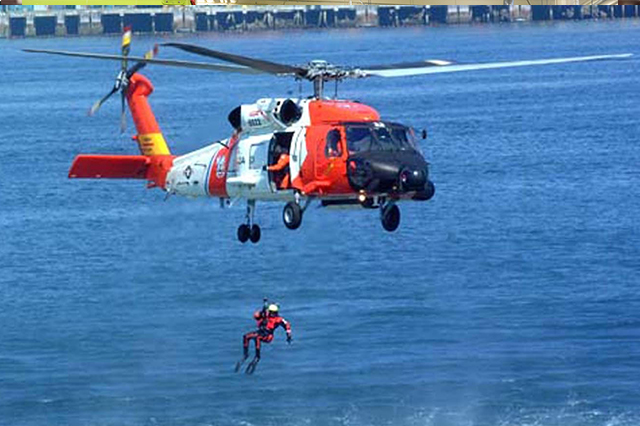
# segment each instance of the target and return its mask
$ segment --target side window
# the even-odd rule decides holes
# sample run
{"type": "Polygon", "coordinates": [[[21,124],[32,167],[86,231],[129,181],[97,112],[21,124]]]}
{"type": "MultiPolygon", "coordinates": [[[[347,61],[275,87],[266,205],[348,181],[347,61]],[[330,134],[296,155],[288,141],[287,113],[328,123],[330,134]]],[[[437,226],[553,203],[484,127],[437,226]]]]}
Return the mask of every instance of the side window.
{"type": "Polygon", "coordinates": [[[250,159],[249,161],[250,165],[250,169],[258,169],[262,168],[262,166],[267,164],[267,157],[268,145],[264,141],[260,143],[251,145],[250,152],[250,159]]]}
{"type": "Polygon", "coordinates": [[[237,176],[239,169],[241,157],[239,159],[238,152],[238,148],[239,144],[235,142],[231,147],[229,156],[230,155],[228,171],[228,175],[232,177],[237,176]]]}
{"type": "Polygon", "coordinates": [[[342,154],[342,148],[340,131],[337,129],[331,129],[327,134],[326,140],[325,155],[327,158],[331,158],[340,157],[342,154]]]}

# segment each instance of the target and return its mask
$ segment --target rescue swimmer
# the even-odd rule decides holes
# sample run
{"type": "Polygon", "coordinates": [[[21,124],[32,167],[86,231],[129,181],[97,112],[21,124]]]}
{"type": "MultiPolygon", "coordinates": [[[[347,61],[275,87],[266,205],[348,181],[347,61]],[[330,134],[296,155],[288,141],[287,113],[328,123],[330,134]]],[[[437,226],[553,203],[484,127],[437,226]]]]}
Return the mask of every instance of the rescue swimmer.
{"type": "Polygon", "coordinates": [[[253,316],[257,323],[258,328],[254,331],[247,333],[243,336],[243,359],[237,363],[234,371],[238,372],[243,364],[249,357],[249,346],[252,339],[255,343],[255,356],[245,370],[245,374],[253,374],[254,371],[261,358],[261,342],[269,343],[273,340],[275,331],[279,327],[285,328],[286,334],[286,340],[288,344],[291,344],[292,339],[290,323],[279,315],[279,306],[274,303],[269,303],[266,298],[262,309],[255,312],[253,316]]]}

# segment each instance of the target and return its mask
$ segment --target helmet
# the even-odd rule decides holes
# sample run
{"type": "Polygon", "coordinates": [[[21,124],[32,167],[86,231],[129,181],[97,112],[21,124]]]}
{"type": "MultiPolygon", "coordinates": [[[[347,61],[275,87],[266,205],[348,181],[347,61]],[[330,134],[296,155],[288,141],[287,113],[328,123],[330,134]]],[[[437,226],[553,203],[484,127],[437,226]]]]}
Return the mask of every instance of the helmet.
{"type": "Polygon", "coordinates": [[[279,308],[277,304],[270,304],[268,307],[268,311],[271,313],[278,313],[279,308]]]}

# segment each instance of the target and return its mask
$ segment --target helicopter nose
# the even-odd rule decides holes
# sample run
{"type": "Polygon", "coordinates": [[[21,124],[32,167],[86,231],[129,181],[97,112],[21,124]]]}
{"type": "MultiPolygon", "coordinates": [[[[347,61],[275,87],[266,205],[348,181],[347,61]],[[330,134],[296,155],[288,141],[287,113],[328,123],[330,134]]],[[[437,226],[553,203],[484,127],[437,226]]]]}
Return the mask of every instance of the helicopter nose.
{"type": "Polygon", "coordinates": [[[423,189],[416,192],[414,196],[412,198],[417,201],[427,201],[431,199],[435,194],[435,186],[432,181],[427,180],[425,185],[423,189]]]}
{"type": "Polygon", "coordinates": [[[399,173],[399,180],[400,188],[407,192],[412,191],[417,191],[421,190],[425,187],[427,180],[427,174],[424,169],[404,167],[399,173]]]}
{"type": "Polygon", "coordinates": [[[356,190],[369,189],[375,177],[375,173],[372,165],[369,160],[359,158],[349,160],[347,169],[349,178],[351,184],[356,190]]]}
{"type": "Polygon", "coordinates": [[[363,190],[369,193],[407,193],[424,191],[429,179],[428,165],[422,156],[415,152],[387,152],[383,151],[373,152],[354,153],[347,161],[347,174],[351,187],[357,191],[363,190]]]}

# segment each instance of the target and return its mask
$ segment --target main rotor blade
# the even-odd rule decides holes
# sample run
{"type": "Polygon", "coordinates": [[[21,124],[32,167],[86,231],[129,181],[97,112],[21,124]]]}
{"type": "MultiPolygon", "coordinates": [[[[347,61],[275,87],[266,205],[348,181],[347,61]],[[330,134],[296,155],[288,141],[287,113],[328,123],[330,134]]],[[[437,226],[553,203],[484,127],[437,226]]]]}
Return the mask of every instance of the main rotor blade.
{"type": "MultiPolygon", "coordinates": [[[[262,72],[258,70],[250,68],[219,64],[215,64],[176,60],[152,59],[147,59],[140,57],[129,56],[128,60],[141,63],[188,68],[247,74],[258,74],[262,72]]],[[[121,61],[125,58],[123,56],[115,55],[98,54],[52,50],[36,49],[23,49],[23,51],[31,53],[41,53],[75,57],[81,57],[97,59],[121,61]]]]}
{"type": "Polygon", "coordinates": [[[371,66],[357,67],[360,69],[368,71],[371,70],[385,70],[404,69],[425,68],[443,66],[449,66],[455,64],[451,61],[439,60],[424,60],[424,61],[390,64],[375,65],[371,66]]]}
{"type": "Polygon", "coordinates": [[[493,69],[513,67],[517,67],[541,65],[547,65],[563,63],[616,59],[621,59],[630,57],[634,54],[615,54],[613,55],[602,55],[578,57],[520,61],[458,65],[458,64],[439,66],[430,65],[426,67],[418,68],[411,68],[411,67],[392,69],[360,69],[366,76],[393,77],[399,77],[432,74],[493,69]]]}
{"type": "Polygon", "coordinates": [[[110,92],[101,99],[95,103],[94,104],[90,109],[88,113],[89,117],[95,114],[104,102],[118,90],[115,86],[114,86],[110,92]]]}
{"type": "Polygon", "coordinates": [[[302,68],[246,57],[213,50],[195,45],[179,43],[163,43],[162,46],[174,47],[188,52],[213,58],[258,70],[267,73],[278,75],[294,75],[302,78],[306,76],[307,70],[302,68]]]}

